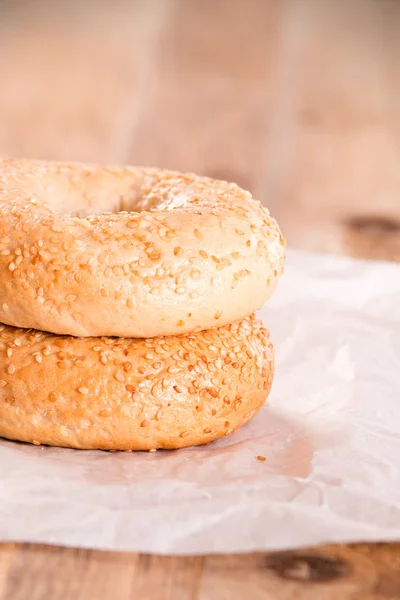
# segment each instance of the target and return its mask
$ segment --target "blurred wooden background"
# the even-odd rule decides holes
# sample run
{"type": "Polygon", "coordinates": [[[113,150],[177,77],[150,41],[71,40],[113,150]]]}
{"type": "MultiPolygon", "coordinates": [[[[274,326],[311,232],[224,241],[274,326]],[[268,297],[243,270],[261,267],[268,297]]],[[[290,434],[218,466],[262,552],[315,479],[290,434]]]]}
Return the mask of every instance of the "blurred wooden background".
{"type": "MultiPolygon", "coordinates": [[[[278,219],[291,246],[371,258],[400,260],[400,1],[387,0],[0,0],[0,155],[99,162],[153,164],[237,181],[263,201],[278,219]]],[[[0,548],[0,600],[134,599],[148,600],[279,599],[366,599],[400,598],[400,551],[397,545],[337,546],[269,558],[261,555],[229,557],[175,558],[145,557],[9,544],[0,548]]]]}
{"type": "Polygon", "coordinates": [[[375,258],[400,259],[400,3],[396,0],[3,0],[0,4],[0,154],[97,162],[153,164],[235,180],[258,196],[277,216],[291,245],[314,250],[325,250],[375,258]]]}

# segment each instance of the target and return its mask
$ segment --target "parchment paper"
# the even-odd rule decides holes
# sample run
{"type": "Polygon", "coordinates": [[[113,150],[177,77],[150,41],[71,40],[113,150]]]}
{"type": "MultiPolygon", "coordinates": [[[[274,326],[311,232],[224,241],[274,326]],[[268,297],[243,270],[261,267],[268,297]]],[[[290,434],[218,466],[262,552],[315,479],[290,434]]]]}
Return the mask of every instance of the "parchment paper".
{"type": "Polygon", "coordinates": [[[71,451],[0,441],[0,539],[39,542],[97,548],[162,553],[197,553],[284,549],[325,542],[400,539],[400,266],[387,263],[371,263],[290,251],[285,274],[274,297],[260,312],[276,343],[276,377],[269,405],[238,433],[206,447],[171,452],[143,453],[118,453],[71,451]]]}

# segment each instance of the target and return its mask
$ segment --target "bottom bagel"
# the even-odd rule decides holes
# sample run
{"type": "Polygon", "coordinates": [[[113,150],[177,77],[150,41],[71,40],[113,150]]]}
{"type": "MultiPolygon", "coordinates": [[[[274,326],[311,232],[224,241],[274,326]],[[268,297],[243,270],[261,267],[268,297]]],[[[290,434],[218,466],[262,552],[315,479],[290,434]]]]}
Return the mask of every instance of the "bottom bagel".
{"type": "Polygon", "coordinates": [[[254,315],[236,323],[188,335],[145,339],[111,338],[75,338],[0,325],[0,436],[24,442],[85,449],[131,450],[171,449],[207,443],[232,432],[249,420],[264,403],[269,393],[273,377],[273,348],[267,331],[254,315]]]}

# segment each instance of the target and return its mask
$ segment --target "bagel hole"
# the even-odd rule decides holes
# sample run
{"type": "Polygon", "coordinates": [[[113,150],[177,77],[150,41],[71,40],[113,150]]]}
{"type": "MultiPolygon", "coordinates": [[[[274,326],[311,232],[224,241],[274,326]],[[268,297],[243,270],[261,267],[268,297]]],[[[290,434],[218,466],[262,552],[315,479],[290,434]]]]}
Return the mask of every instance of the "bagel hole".
{"type": "Polygon", "coordinates": [[[116,214],[124,212],[138,213],[149,209],[150,202],[142,193],[141,181],[133,182],[108,174],[97,174],[93,177],[82,172],[74,181],[60,176],[56,178],[48,185],[41,185],[40,195],[55,212],[73,217],[85,218],[100,215],[104,213],[112,213],[116,214]]]}
{"type": "Polygon", "coordinates": [[[97,216],[106,213],[118,214],[122,212],[135,213],[139,213],[146,209],[143,206],[139,193],[135,190],[130,190],[120,197],[110,198],[103,198],[101,193],[91,200],[94,203],[84,207],[80,206],[69,212],[69,215],[73,217],[86,218],[92,216],[97,216]]]}

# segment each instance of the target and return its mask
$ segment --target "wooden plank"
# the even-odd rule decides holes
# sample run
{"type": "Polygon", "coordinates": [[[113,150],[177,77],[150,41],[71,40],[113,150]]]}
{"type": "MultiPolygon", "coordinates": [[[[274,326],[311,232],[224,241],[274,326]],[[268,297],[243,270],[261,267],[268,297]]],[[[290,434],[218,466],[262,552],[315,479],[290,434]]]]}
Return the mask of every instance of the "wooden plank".
{"type": "Polygon", "coordinates": [[[7,544],[0,546],[0,566],[6,564],[7,579],[0,589],[0,600],[137,600],[241,600],[250,597],[254,600],[384,600],[400,598],[400,544],[358,545],[338,545],[286,553],[235,555],[212,555],[204,557],[180,557],[140,556],[135,554],[100,552],[45,546],[7,544]]]}
{"type": "Polygon", "coordinates": [[[275,155],[271,150],[267,181],[261,198],[272,207],[290,243],[309,250],[325,250],[359,256],[400,260],[400,186],[399,71],[398,67],[400,8],[398,3],[388,1],[360,0],[343,1],[327,0],[290,1],[287,12],[291,62],[286,63],[287,75],[282,74],[281,103],[270,144],[277,149],[275,155]]]}
{"type": "Polygon", "coordinates": [[[253,600],[279,600],[283,599],[310,600],[316,599],[321,600],[378,600],[390,597],[396,598],[400,592],[399,559],[398,553],[399,547],[382,545],[377,547],[372,554],[366,544],[352,546],[327,546],[323,548],[268,555],[257,555],[222,557],[212,557],[203,577],[199,600],[231,600],[247,598],[250,593],[253,600]],[[224,587],[217,585],[222,579],[225,583],[224,587]]]}
{"type": "Polygon", "coordinates": [[[131,146],[127,158],[128,162],[159,165],[184,171],[193,171],[221,179],[234,180],[257,195],[261,192],[263,166],[267,154],[266,140],[275,99],[275,81],[279,76],[280,33],[285,4],[271,0],[202,0],[174,0],[169,25],[164,31],[155,54],[152,73],[149,77],[147,101],[132,135],[131,146]]]}
{"type": "Polygon", "coordinates": [[[109,4],[105,0],[67,3],[59,1],[36,0],[0,6],[0,67],[1,83],[0,106],[1,123],[0,134],[0,153],[4,155],[59,160],[76,160],[104,163],[125,161],[126,134],[140,109],[148,71],[152,58],[152,48],[168,11],[169,0],[124,0],[109,4]]]}

